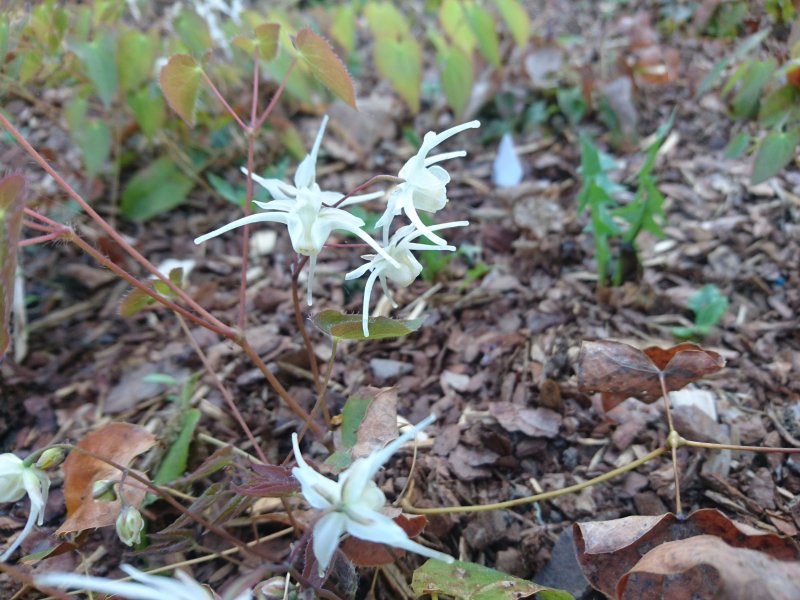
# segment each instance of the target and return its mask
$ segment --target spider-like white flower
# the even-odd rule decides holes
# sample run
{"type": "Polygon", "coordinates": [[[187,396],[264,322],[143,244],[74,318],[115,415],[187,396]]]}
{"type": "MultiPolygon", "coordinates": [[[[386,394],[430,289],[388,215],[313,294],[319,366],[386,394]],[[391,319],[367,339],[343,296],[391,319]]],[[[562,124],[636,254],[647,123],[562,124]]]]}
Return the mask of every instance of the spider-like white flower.
{"type": "Polygon", "coordinates": [[[432,242],[439,245],[446,245],[446,241],[437,235],[421,221],[417,211],[422,210],[434,213],[442,209],[447,204],[446,187],[450,180],[448,172],[444,168],[434,164],[448,159],[466,156],[466,151],[449,152],[428,157],[428,153],[435,147],[451,137],[469,128],[477,128],[481,125],[477,119],[446,130],[438,134],[431,132],[426,133],[418,153],[409,159],[399,172],[399,177],[405,180],[394,189],[390,195],[386,210],[375,226],[383,227],[384,246],[388,244],[389,228],[394,217],[403,211],[413,224],[432,242]]]}
{"type": "MultiPolygon", "coordinates": [[[[343,230],[352,233],[368,244],[391,263],[396,263],[374,239],[361,229],[366,225],[363,220],[333,205],[343,198],[343,194],[321,190],[315,179],[315,168],[318,152],[328,119],[324,116],[312,150],[299,165],[294,177],[294,186],[277,179],[265,178],[252,174],[253,179],[269,191],[274,200],[255,203],[266,211],[241,218],[195,239],[195,244],[199,244],[228,231],[241,226],[261,222],[277,222],[286,224],[295,253],[310,257],[307,298],[308,305],[312,305],[312,288],[317,256],[334,230],[343,230]]],[[[382,196],[383,191],[351,197],[342,202],[341,206],[367,201],[382,196]]]]}
{"type": "Polygon", "coordinates": [[[48,476],[41,470],[31,465],[26,465],[24,461],[12,453],[5,453],[0,456],[0,503],[9,502],[16,502],[27,494],[30,498],[30,509],[26,524],[22,531],[14,542],[0,557],[0,562],[7,560],[31,532],[35,523],[39,525],[43,524],[44,514],[50,483],[48,476]]]}
{"type": "Polygon", "coordinates": [[[313,551],[318,563],[320,575],[324,575],[343,534],[347,533],[356,538],[397,547],[429,557],[451,563],[455,560],[446,554],[426,547],[411,540],[405,532],[394,520],[380,512],[386,501],[385,496],[372,479],[384,464],[403,444],[415,438],[416,434],[436,419],[431,415],[381,449],[354,461],[348,469],[339,475],[338,481],[331,480],[311,468],[301,456],[296,433],[292,437],[294,453],[298,466],[292,469],[293,476],[300,482],[302,495],[313,508],[325,511],[313,527],[313,551]]]}
{"type": "MultiPolygon", "coordinates": [[[[151,575],[138,570],[129,565],[121,565],[121,569],[127,573],[134,581],[130,582],[66,572],[53,572],[37,575],[34,579],[34,584],[57,588],[90,590],[122,597],[131,600],[216,600],[220,597],[182,571],[176,571],[176,578],[151,575]]],[[[233,600],[251,600],[253,596],[249,589],[237,595],[233,600]]]]}
{"type": "MultiPolygon", "coordinates": [[[[437,251],[455,251],[456,247],[449,245],[436,245],[417,243],[413,241],[426,233],[411,224],[396,230],[384,249],[400,264],[399,268],[391,264],[381,255],[365,255],[361,258],[370,261],[345,275],[345,279],[350,280],[359,278],[368,271],[372,271],[365,285],[363,305],[362,329],[365,336],[369,336],[368,323],[369,306],[372,289],[378,278],[384,291],[394,307],[398,307],[387,286],[387,280],[391,280],[402,287],[408,287],[421,273],[423,266],[411,252],[415,250],[437,251]]],[[[468,226],[468,221],[457,221],[435,225],[427,229],[430,233],[447,228],[468,226]]]]}

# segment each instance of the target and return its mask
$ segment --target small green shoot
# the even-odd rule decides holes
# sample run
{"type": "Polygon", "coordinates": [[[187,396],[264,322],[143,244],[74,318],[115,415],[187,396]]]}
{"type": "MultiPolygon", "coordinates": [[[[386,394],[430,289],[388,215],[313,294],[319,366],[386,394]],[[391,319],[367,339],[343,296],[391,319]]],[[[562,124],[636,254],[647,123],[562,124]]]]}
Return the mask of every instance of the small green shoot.
{"type": "Polygon", "coordinates": [[[682,339],[701,339],[707,336],[711,330],[720,320],[727,310],[729,302],[727,298],[715,284],[707,284],[688,299],[688,307],[695,313],[694,324],[690,327],[675,327],[671,330],[675,336],[682,339]]]}

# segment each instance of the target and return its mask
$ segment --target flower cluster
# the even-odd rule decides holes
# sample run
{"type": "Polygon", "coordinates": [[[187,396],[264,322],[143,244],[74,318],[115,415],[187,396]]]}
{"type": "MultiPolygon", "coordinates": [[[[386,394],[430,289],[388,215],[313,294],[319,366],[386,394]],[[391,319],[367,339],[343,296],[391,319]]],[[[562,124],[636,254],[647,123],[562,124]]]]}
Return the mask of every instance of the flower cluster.
{"type": "Polygon", "coordinates": [[[44,512],[50,485],[50,480],[44,472],[35,466],[30,465],[12,453],[0,454],[0,503],[11,502],[17,502],[27,494],[30,498],[30,508],[28,518],[25,526],[15,541],[0,557],[0,562],[7,560],[20,545],[33,529],[34,524],[43,525],[44,512]]]}
{"type": "Polygon", "coordinates": [[[455,559],[446,554],[426,547],[411,540],[402,528],[389,517],[380,512],[386,501],[385,496],[372,479],[388,459],[405,443],[415,438],[416,434],[436,419],[432,414],[383,448],[357,460],[334,481],[322,475],[309,466],[300,453],[296,433],[292,438],[294,454],[298,466],[291,471],[301,485],[301,492],[310,506],[323,512],[314,525],[312,547],[322,576],[329,565],[343,534],[347,533],[359,539],[386,544],[450,563],[455,559]]]}
{"type": "Polygon", "coordinates": [[[430,250],[455,251],[454,247],[434,232],[453,227],[467,226],[467,221],[450,222],[429,227],[422,222],[418,211],[436,213],[447,204],[446,187],[450,180],[448,172],[437,164],[447,159],[466,156],[465,150],[427,156],[435,147],[465,129],[480,127],[477,119],[439,133],[427,132],[418,153],[410,158],[398,172],[402,182],[389,193],[386,210],[376,224],[383,232],[383,246],[363,230],[365,224],[362,219],[346,211],[343,207],[383,197],[383,192],[344,197],[341,193],[322,190],[316,182],[316,164],[320,146],[328,120],[325,115],[311,150],[296,169],[293,186],[277,179],[248,174],[269,192],[273,199],[268,202],[255,202],[263,211],[234,221],[193,240],[198,244],[238,227],[260,222],[277,222],[287,226],[293,248],[297,254],[309,257],[307,303],[312,305],[312,290],[316,259],[334,230],[341,230],[354,234],[376,252],[363,257],[368,263],[346,275],[346,279],[354,279],[370,271],[364,295],[363,333],[368,336],[368,312],[372,286],[379,279],[388,296],[387,280],[404,287],[410,285],[423,269],[411,251],[430,250]],[[391,235],[394,219],[403,213],[411,223],[400,227],[391,235]],[[420,236],[427,238],[432,244],[413,243],[420,236]]]}

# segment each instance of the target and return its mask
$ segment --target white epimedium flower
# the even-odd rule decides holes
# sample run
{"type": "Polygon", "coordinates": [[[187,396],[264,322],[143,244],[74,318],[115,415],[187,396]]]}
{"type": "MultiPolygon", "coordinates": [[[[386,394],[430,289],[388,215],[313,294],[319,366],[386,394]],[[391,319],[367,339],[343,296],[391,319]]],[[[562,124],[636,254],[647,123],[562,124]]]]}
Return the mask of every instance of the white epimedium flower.
{"type": "Polygon", "coordinates": [[[44,472],[34,466],[25,464],[23,460],[11,453],[0,454],[0,503],[11,502],[17,502],[27,494],[30,499],[30,508],[28,518],[25,526],[14,542],[0,557],[0,562],[7,560],[20,545],[33,529],[34,524],[43,525],[44,512],[50,485],[50,480],[44,472]]]}
{"type": "MultiPolygon", "coordinates": [[[[220,597],[212,592],[182,571],[176,571],[176,578],[146,574],[129,565],[121,565],[121,569],[127,573],[134,581],[122,581],[67,572],[54,572],[37,575],[34,579],[35,585],[66,589],[89,590],[121,597],[130,600],[216,600],[220,597]]],[[[247,590],[231,600],[251,600],[253,595],[247,590]]]]}
{"type": "Polygon", "coordinates": [[[378,471],[403,444],[415,438],[416,434],[436,419],[432,414],[381,449],[354,461],[348,469],[339,475],[338,481],[331,480],[311,468],[301,455],[296,434],[292,436],[293,450],[298,466],[292,469],[293,476],[300,482],[302,495],[313,508],[324,511],[313,527],[313,550],[322,576],[328,567],[343,534],[347,533],[356,538],[392,546],[450,563],[455,560],[448,555],[426,547],[411,540],[405,532],[393,519],[380,512],[386,502],[385,496],[373,480],[378,471]]]}
{"type": "Polygon", "coordinates": [[[324,116],[312,150],[299,165],[294,177],[294,186],[277,179],[265,178],[252,174],[253,180],[266,188],[274,199],[270,202],[254,202],[265,211],[241,218],[195,239],[195,244],[199,244],[228,231],[245,225],[262,222],[278,222],[287,226],[293,248],[298,254],[310,257],[309,268],[307,303],[312,305],[312,288],[317,256],[334,230],[343,230],[354,234],[390,261],[395,262],[373,238],[362,229],[365,225],[363,220],[347,212],[340,207],[374,199],[382,196],[383,192],[352,196],[344,200],[340,206],[334,207],[344,196],[340,193],[321,190],[315,179],[315,168],[318,152],[328,119],[324,116]]]}
{"type": "Polygon", "coordinates": [[[399,172],[399,178],[406,180],[397,186],[390,194],[386,210],[376,225],[383,228],[384,244],[388,244],[389,228],[394,217],[403,211],[414,225],[432,242],[439,245],[446,245],[446,241],[437,235],[421,221],[417,211],[421,210],[434,213],[442,209],[447,204],[446,187],[450,180],[448,172],[436,163],[453,158],[466,156],[466,151],[455,151],[428,157],[428,153],[444,141],[466,129],[477,128],[481,125],[477,119],[446,130],[438,134],[431,132],[426,133],[419,151],[405,163],[399,172]]]}
{"type": "MultiPolygon", "coordinates": [[[[359,278],[367,272],[372,271],[366,283],[364,292],[362,326],[364,336],[369,336],[368,323],[369,307],[372,289],[376,280],[380,280],[381,286],[395,308],[397,306],[387,286],[387,279],[402,287],[407,287],[413,283],[424,268],[411,251],[455,251],[456,247],[449,245],[436,245],[417,243],[413,241],[426,233],[416,228],[413,224],[398,229],[392,236],[385,249],[401,266],[396,267],[390,263],[381,255],[365,255],[361,258],[370,261],[345,275],[345,279],[350,280],[359,278]]],[[[468,225],[468,221],[458,221],[435,225],[427,229],[431,232],[454,227],[463,227],[468,225]]]]}

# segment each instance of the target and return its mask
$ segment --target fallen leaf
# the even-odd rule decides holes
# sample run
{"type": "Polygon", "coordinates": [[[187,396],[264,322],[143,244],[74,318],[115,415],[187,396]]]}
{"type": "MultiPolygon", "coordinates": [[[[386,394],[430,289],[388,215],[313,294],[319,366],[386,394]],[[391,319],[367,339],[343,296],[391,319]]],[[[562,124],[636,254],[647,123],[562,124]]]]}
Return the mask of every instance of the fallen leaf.
{"type": "MultiPolygon", "coordinates": [[[[99,459],[73,449],[64,463],[64,496],[68,517],[55,534],[59,535],[113,525],[121,509],[120,496],[124,496],[127,503],[137,507],[141,506],[147,490],[142,484],[130,477],[126,478],[124,484],[115,487],[117,499],[111,500],[96,500],[93,496],[95,482],[107,480],[119,481],[123,475],[118,469],[99,459]]],[[[131,460],[156,445],[156,438],[143,428],[125,423],[109,423],[83,437],[75,446],[99,457],[127,467],[131,460]]]]}
{"type": "MultiPolygon", "coordinates": [[[[404,550],[378,543],[350,537],[341,544],[340,549],[356,566],[367,567],[380,566],[393,563],[405,554],[404,550]]],[[[422,533],[427,522],[427,518],[423,515],[400,514],[393,519],[405,532],[409,538],[413,538],[422,533]]]]}
{"type": "Polygon", "coordinates": [[[495,402],[489,404],[489,412],[507,432],[521,432],[528,436],[533,437],[555,438],[559,433],[562,417],[559,413],[547,408],[539,408],[531,409],[518,406],[510,402],[495,402]]]}
{"type": "Polygon", "coordinates": [[[795,561],[800,559],[800,550],[793,540],[769,533],[765,533],[732,521],[716,509],[702,509],[682,518],[672,513],[656,516],[633,516],[602,522],[575,523],[573,530],[578,559],[584,574],[593,587],[610,597],[616,597],[617,585],[621,578],[636,565],[647,552],[663,543],[692,538],[703,535],[712,535],[733,547],[753,550],[780,561],[795,561]]]}
{"type": "Polygon", "coordinates": [[[695,344],[685,343],[669,348],[650,347],[642,350],[621,342],[609,341],[582,342],[576,367],[579,389],[586,393],[602,392],[603,396],[603,408],[609,410],[629,397],[633,397],[648,404],[656,401],[662,395],[661,380],[662,376],[667,391],[679,390],[686,385],[720,369],[725,365],[725,359],[716,353],[704,350],[695,344]]]}
{"type": "Polygon", "coordinates": [[[234,485],[233,489],[238,493],[246,496],[275,497],[287,496],[301,490],[300,482],[292,474],[292,468],[275,465],[269,465],[251,464],[248,482],[242,485],[234,485]]]}
{"type": "Polygon", "coordinates": [[[388,443],[398,437],[397,418],[397,392],[395,388],[381,388],[368,387],[359,391],[358,395],[373,398],[366,410],[364,417],[356,431],[356,441],[352,448],[352,455],[353,459],[365,457],[382,448],[388,443]]]}
{"type": "Polygon", "coordinates": [[[793,561],[782,561],[759,551],[731,546],[714,535],[700,535],[689,539],[664,543],[647,552],[637,564],[619,580],[616,592],[618,598],[632,599],[656,597],[669,598],[681,597],[692,598],[724,598],[730,600],[749,600],[753,598],[764,600],[788,600],[800,597],[800,563],[793,561]]]}

